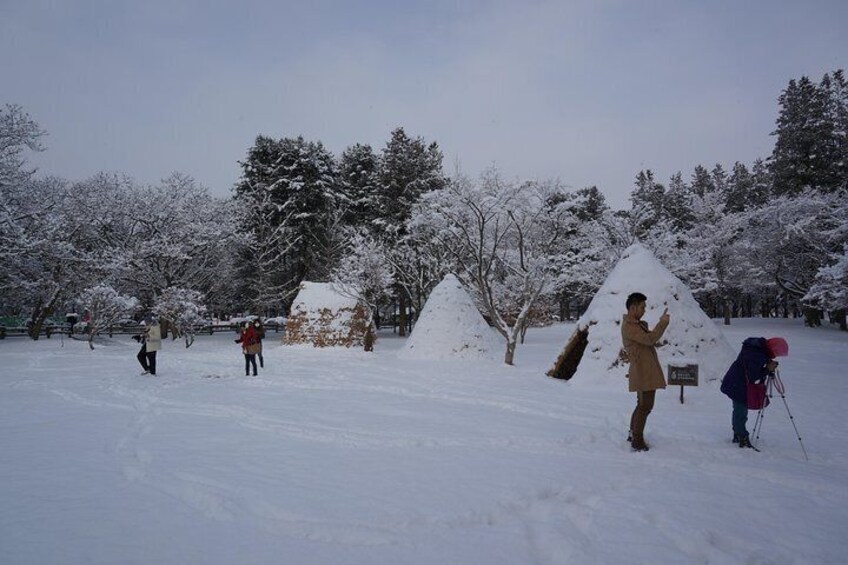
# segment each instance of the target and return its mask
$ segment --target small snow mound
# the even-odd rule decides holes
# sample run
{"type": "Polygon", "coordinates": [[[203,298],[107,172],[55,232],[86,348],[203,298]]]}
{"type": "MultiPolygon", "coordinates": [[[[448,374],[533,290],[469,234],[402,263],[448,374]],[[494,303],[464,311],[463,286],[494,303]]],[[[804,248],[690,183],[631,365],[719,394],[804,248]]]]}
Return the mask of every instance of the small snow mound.
{"type": "Polygon", "coordinates": [[[467,359],[498,359],[503,348],[495,331],[486,322],[479,312],[472,299],[455,276],[450,274],[432,291],[405,346],[397,355],[406,358],[429,359],[462,358],[467,359]]]}

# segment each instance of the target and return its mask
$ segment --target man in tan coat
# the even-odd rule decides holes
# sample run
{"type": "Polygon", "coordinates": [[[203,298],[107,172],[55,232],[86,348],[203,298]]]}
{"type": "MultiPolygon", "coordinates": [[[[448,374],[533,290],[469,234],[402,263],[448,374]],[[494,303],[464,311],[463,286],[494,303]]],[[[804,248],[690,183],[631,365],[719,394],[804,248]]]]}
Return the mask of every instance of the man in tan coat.
{"type": "Polygon", "coordinates": [[[641,319],[645,312],[647,296],[640,293],[631,293],[626,300],[627,312],[622,319],[621,328],[623,345],[627,353],[630,365],[628,376],[629,380],[629,391],[637,393],[637,404],[632,414],[630,426],[631,433],[630,439],[633,449],[637,451],[647,451],[649,447],[644,440],[644,430],[647,418],[653,408],[656,390],[665,388],[666,384],[656,351],[655,346],[662,336],[669,323],[669,316],[666,308],[653,330],[641,319]]]}

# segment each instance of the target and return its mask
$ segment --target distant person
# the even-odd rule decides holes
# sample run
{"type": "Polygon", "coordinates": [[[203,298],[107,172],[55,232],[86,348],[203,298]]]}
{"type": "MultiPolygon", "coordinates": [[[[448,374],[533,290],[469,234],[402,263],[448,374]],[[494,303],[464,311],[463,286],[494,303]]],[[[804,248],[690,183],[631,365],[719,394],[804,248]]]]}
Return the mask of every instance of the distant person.
{"type": "Polygon", "coordinates": [[[156,352],[161,349],[161,330],[158,322],[151,316],[147,316],[141,323],[143,330],[142,334],[133,338],[141,343],[141,348],[137,356],[137,358],[143,369],[143,374],[147,374],[156,375],[156,352]]]}
{"type": "Polygon", "coordinates": [[[260,368],[264,368],[263,347],[262,341],[264,340],[265,336],[265,329],[261,320],[258,316],[253,323],[254,329],[256,333],[259,345],[257,355],[259,362],[260,368]]]}
{"type": "Polygon", "coordinates": [[[245,360],[245,376],[249,376],[251,365],[253,372],[253,376],[257,376],[256,354],[260,351],[261,346],[253,324],[246,321],[242,323],[239,338],[234,341],[241,344],[245,360]]]}
{"type": "Polygon", "coordinates": [[[747,392],[747,383],[755,383],[763,381],[776,370],[779,363],[773,359],[778,356],[782,356],[788,354],[788,345],[783,338],[776,338],[750,337],[744,340],[739,355],[729,368],[722,381],[721,391],[732,400],[732,416],[733,442],[738,444],[739,448],[753,448],[746,428],[748,415],[747,392]]]}
{"type": "Polygon", "coordinates": [[[644,431],[647,419],[654,405],[656,389],[666,389],[666,383],[658,358],[655,347],[669,324],[669,316],[666,308],[652,331],[642,319],[646,309],[647,296],[637,292],[629,295],[626,300],[627,312],[622,319],[621,328],[623,345],[629,360],[629,391],[637,393],[637,404],[631,416],[629,440],[634,451],[646,451],[650,448],[644,439],[644,431]]]}

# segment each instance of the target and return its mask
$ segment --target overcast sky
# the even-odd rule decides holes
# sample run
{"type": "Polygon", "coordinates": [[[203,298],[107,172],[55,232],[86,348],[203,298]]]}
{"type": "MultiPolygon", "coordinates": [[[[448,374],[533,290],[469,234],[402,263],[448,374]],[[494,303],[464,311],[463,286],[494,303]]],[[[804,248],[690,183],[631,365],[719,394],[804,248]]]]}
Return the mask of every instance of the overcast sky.
{"type": "Polygon", "coordinates": [[[661,182],[680,169],[687,178],[696,164],[750,162],[771,153],[778,95],[790,79],[806,75],[818,81],[825,72],[848,66],[848,1],[548,1],[467,1],[275,2],[0,0],[0,103],[18,103],[49,133],[46,152],[33,159],[43,173],[78,180],[102,170],[125,172],[144,183],[155,183],[175,169],[191,175],[218,195],[227,195],[240,173],[238,164],[258,134],[322,141],[336,155],[357,141],[381,150],[396,126],[441,145],[448,173],[458,160],[466,174],[475,175],[494,162],[508,178],[557,178],[575,188],[597,184],[614,207],[624,207],[638,170],[651,167],[661,182]]]}

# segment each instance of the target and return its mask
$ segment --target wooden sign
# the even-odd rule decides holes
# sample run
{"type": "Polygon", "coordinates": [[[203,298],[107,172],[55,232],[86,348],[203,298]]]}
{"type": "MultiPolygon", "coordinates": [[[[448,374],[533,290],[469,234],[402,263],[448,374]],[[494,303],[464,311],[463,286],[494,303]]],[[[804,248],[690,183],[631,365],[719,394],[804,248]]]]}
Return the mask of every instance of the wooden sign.
{"type": "Polygon", "coordinates": [[[698,386],[698,364],[688,364],[684,365],[668,365],[668,385],[680,385],[680,402],[684,404],[684,386],[698,386]]]}
{"type": "Polygon", "coordinates": [[[668,365],[668,385],[694,386],[698,386],[698,370],[699,366],[695,364],[677,366],[673,365],[668,365]]]}

